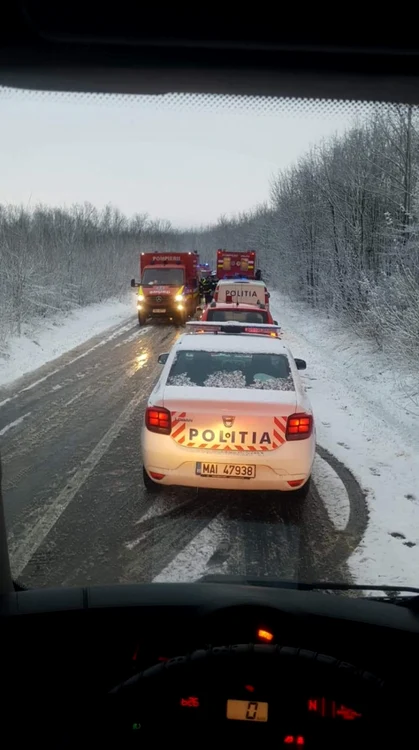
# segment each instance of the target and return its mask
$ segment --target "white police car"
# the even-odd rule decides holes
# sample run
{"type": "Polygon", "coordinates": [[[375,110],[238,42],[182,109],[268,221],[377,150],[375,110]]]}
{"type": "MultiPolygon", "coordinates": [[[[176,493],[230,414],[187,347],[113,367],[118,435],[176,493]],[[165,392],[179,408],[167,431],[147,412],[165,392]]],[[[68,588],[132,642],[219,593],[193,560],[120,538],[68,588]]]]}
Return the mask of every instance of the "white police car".
{"type": "Polygon", "coordinates": [[[214,292],[214,298],[215,302],[232,303],[244,303],[253,305],[262,304],[267,307],[269,303],[270,294],[264,282],[259,280],[234,278],[229,280],[225,279],[220,280],[217,285],[214,292]]]}
{"type": "Polygon", "coordinates": [[[159,362],[165,366],[149,398],[142,434],[143,475],[146,488],[151,491],[161,484],[237,490],[276,490],[292,492],[295,497],[306,497],[315,451],[315,432],[312,410],[297,369],[305,369],[305,361],[293,359],[290,351],[276,336],[277,326],[259,324],[194,322],[187,324],[187,332],[180,337],[169,353],[159,355],[159,362]]]}

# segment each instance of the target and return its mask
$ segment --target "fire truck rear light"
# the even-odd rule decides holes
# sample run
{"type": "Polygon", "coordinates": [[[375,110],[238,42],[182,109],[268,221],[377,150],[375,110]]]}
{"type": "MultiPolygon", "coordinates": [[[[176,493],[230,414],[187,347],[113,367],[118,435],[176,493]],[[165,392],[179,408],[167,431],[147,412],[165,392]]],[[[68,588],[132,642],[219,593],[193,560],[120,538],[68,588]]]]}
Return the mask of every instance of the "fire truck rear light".
{"type": "Polygon", "coordinates": [[[288,441],[293,440],[299,440],[308,438],[312,434],[313,426],[313,419],[312,415],[304,413],[299,414],[294,414],[288,417],[286,433],[286,438],[288,441]]]}

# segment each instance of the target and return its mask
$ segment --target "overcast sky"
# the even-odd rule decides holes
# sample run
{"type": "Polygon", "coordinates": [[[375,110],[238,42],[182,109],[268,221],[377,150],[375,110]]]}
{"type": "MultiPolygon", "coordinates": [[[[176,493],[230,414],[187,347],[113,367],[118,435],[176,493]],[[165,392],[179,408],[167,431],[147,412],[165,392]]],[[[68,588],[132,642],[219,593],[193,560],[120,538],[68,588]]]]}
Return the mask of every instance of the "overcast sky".
{"type": "Polygon", "coordinates": [[[87,200],[101,208],[110,201],[128,215],[138,212],[169,219],[178,227],[213,222],[222,214],[234,214],[268,199],[270,178],[279,170],[293,163],[313,144],[335,132],[343,132],[354,120],[355,112],[332,107],[325,112],[291,110],[255,99],[250,105],[242,99],[222,105],[219,100],[177,98],[177,102],[140,97],[98,99],[63,95],[40,95],[22,92],[2,91],[0,95],[0,203],[67,205],[87,200]]]}

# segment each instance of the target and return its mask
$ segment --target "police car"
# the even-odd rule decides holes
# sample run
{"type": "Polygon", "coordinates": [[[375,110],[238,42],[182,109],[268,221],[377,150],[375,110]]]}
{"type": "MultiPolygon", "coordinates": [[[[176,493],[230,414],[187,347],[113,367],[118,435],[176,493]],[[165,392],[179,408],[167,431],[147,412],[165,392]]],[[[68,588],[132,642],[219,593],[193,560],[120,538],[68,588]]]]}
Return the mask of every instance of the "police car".
{"type": "Polygon", "coordinates": [[[215,302],[240,303],[244,303],[256,305],[259,304],[269,305],[270,294],[264,282],[259,280],[234,278],[229,280],[223,279],[218,282],[214,292],[214,298],[215,302]]]}
{"type": "Polygon", "coordinates": [[[297,370],[307,367],[303,360],[294,359],[289,349],[272,333],[278,326],[229,323],[215,324],[197,321],[186,325],[187,332],[180,337],[170,352],[159,355],[159,362],[164,365],[161,375],[149,398],[142,433],[143,478],[146,488],[153,492],[159,484],[234,490],[277,490],[292,493],[294,498],[303,498],[308,494],[310,476],[315,452],[315,430],[312,410],[297,370]]]}
{"type": "Polygon", "coordinates": [[[251,324],[256,323],[270,324],[278,326],[278,323],[273,318],[268,308],[263,304],[259,303],[255,304],[236,303],[212,302],[204,308],[200,320],[212,322],[221,322],[234,321],[251,324]]]}

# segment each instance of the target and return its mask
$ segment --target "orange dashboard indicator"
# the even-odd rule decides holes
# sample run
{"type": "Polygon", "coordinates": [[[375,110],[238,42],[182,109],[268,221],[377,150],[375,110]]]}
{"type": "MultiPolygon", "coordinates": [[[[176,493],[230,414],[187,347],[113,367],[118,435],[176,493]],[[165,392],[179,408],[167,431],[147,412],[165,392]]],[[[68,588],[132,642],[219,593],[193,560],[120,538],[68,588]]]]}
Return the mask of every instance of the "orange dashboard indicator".
{"type": "Polygon", "coordinates": [[[180,699],[180,704],[183,708],[184,707],[196,708],[200,706],[199,698],[196,696],[188,696],[190,697],[180,699]]]}
{"type": "Polygon", "coordinates": [[[257,633],[257,637],[261,640],[266,642],[270,642],[273,641],[274,637],[273,633],[267,630],[263,629],[258,629],[257,633]]]}

